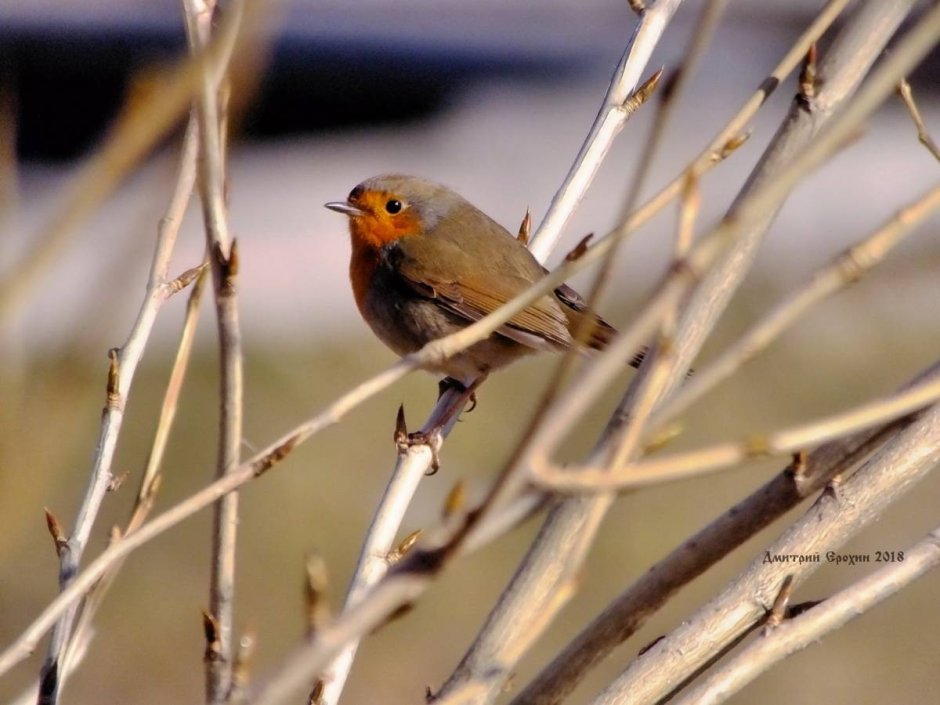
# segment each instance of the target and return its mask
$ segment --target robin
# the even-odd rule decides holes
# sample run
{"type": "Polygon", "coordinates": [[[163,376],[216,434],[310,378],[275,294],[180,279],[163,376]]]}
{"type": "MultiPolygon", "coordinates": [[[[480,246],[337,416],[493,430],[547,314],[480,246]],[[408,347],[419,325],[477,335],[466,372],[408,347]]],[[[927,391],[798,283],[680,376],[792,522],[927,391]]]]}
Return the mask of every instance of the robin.
{"type": "MultiPolygon", "coordinates": [[[[548,273],[521,241],[476,207],[449,188],[423,179],[396,174],[369,178],[353,188],[345,202],[327,202],[324,207],[348,216],[352,246],[350,276],[355,300],[362,317],[381,340],[399,356],[415,352],[429,342],[455,332],[494,311],[548,273]]],[[[575,335],[580,335],[589,348],[602,349],[617,331],[589,310],[580,294],[564,284],[512,318],[488,338],[442,362],[426,367],[431,372],[441,373],[464,385],[527,355],[542,351],[564,351],[576,345],[575,335]]]]}

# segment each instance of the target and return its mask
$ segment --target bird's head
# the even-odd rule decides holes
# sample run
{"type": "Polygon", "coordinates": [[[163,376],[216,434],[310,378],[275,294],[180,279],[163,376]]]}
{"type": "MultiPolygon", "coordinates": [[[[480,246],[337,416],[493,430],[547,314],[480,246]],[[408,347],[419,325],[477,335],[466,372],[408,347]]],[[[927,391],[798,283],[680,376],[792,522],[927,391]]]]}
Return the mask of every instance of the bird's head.
{"type": "Polygon", "coordinates": [[[428,234],[463,199],[445,187],[420,178],[397,175],[387,175],[370,178],[354,187],[344,202],[328,202],[324,207],[348,216],[350,221],[350,231],[354,241],[373,247],[380,247],[401,238],[428,234]]]}

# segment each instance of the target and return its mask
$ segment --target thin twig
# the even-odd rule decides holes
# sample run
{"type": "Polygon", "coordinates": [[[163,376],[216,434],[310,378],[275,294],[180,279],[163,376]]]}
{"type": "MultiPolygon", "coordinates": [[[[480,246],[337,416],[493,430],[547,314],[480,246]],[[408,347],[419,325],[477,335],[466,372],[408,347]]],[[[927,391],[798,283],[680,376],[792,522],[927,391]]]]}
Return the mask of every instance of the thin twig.
{"type": "MultiPolygon", "coordinates": [[[[419,484],[433,462],[433,451],[427,444],[410,444],[406,442],[400,447],[396,464],[366,534],[344,603],[344,611],[361,601],[368,592],[387,572],[398,532],[419,484]]],[[[357,652],[359,640],[352,640],[320,675],[322,685],[317,705],[335,705],[339,700],[357,652]]],[[[461,394],[457,389],[450,389],[444,393],[436,406],[436,410],[453,406],[461,394]]],[[[456,412],[439,432],[441,441],[451,432],[458,418],[456,412]]],[[[421,431],[426,432],[438,425],[433,412],[421,431]]]]}
{"type": "Polygon", "coordinates": [[[542,222],[530,239],[530,248],[538,260],[544,261],[557,245],[566,224],[582,199],[616,137],[622,129],[628,117],[622,107],[644,72],[653,51],[682,0],[658,0],[639,14],[639,21],[620,61],[598,114],[565,180],[554,197],[542,222]]]}
{"type": "MultiPolygon", "coordinates": [[[[103,416],[90,482],[75,526],[60,556],[60,588],[66,588],[76,572],[99,509],[112,478],[110,469],[123,420],[124,410],[138,364],[146,347],[159,310],[172,293],[167,273],[182,219],[191,196],[195,177],[195,160],[189,150],[193,143],[191,126],[185,138],[175,188],[164,216],[160,222],[144,300],[126,341],[112,359],[108,397],[103,416]]],[[[66,650],[71,640],[71,632],[77,613],[77,607],[64,617],[55,630],[41,676],[40,703],[55,703],[70,667],[66,650]]]]}
{"type": "MultiPolygon", "coordinates": [[[[229,232],[225,199],[224,146],[221,129],[225,108],[218,97],[223,80],[203,65],[201,90],[196,101],[196,112],[199,129],[199,188],[214,289],[220,353],[220,424],[216,476],[221,478],[238,469],[242,434],[242,404],[243,382],[241,343],[236,291],[239,264],[237,247],[229,232]]],[[[212,566],[209,595],[209,613],[213,621],[215,637],[206,648],[206,698],[208,703],[221,703],[229,700],[232,685],[235,566],[238,516],[238,494],[231,493],[220,499],[215,509],[212,536],[212,566]]],[[[196,56],[209,44],[216,5],[215,0],[185,0],[183,4],[190,50],[196,56]]],[[[237,26],[242,10],[242,2],[234,2],[227,8],[237,26]]]]}
{"type": "Polygon", "coordinates": [[[929,134],[913,96],[911,86],[907,80],[903,79],[899,84],[897,89],[898,93],[908,110],[917,130],[920,143],[940,162],[940,149],[929,134]]]}
{"type": "MultiPolygon", "coordinates": [[[[158,473],[175,414],[178,400],[192,348],[198,314],[198,308],[206,277],[207,265],[202,265],[187,272],[198,271],[188,300],[181,337],[165,394],[155,435],[129,519],[123,530],[118,536],[134,531],[143,524],[153,507],[161,482],[161,477],[158,473]]],[[[81,648],[92,621],[122,566],[118,563],[102,576],[87,595],[65,659],[65,676],[73,669],[72,652],[81,648]]],[[[195,159],[192,159],[192,168],[195,173],[195,159]]]]}
{"type": "Polygon", "coordinates": [[[620,467],[589,467],[571,468],[543,467],[533,468],[532,483],[557,492],[601,492],[618,491],[695,477],[723,469],[728,469],[755,458],[791,454],[799,450],[899,418],[940,400],[940,377],[887,398],[863,404],[841,413],[771,433],[754,435],[742,440],[716,444],[704,448],[655,459],[637,461],[620,467]]]}
{"type": "Polygon", "coordinates": [[[154,437],[141,479],[131,516],[124,533],[133,531],[140,527],[148,516],[154,500],[155,487],[169,437],[176,415],[179,399],[192,351],[198,318],[199,307],[208,269],[208,261],[204,263],[187,300],[186,311],[177,350],[162,404],[154,437]]]}
{"type": "Polygon", "coordinates": [[[883,259],[896,245],[940,205],[940,186],[937,186],[899,212],[875,233],[848,249],[829,265],[817,271],[808,284],[789,295],[707,367],[701,369],[663,405],[652,422],[654,426],[668,423],[689,408],[692,404],[754,357],[813,306],[847,286],[856,282],[883,259]]]}
{"type": "Polygon", "coordinates": [[[897,559],[798,616],[775,627],[750,644],[676,701],[676,705],[716,705],[726,700],[776,663],[798,651],[820,641],[822,637],[862,615],[940,564],[940,526],[922,540],[906,550],[897,552],[897,559]]]}

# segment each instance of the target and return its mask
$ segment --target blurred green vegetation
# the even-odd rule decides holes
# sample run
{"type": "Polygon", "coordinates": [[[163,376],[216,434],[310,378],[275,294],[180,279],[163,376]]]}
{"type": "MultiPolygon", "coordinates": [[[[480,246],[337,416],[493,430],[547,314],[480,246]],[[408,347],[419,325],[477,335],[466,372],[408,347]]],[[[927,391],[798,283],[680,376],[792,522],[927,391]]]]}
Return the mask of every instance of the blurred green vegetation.
{"type": "MultiPolygon", "coordinates": [[[[411,425],[418,426],[433,403],[437,385],[429,375],[416,374],[376,397],[295,451],[284,463],[243,491],[236,605],[238,628],[256,631],[259,643],[253,673],[263,676],[303,634],[302,579],[305,553],[319,551],[330,567],[332,604],[339,605],[364,531],[395,458],[391,441],[396,407],[403,401],[411,425]]],[[[103,344],[94,360],[84,353],[32,353],[16,371],[3,375],[0,438],[2,525],[0,536],[0,640],[7,645],[56,594],[56,559],[41,511],[47,505],[69,528],[85,487],[98,426],[106,368],[103,344]]],[[[940,348],[937,329],[879,312],[870,297],[877,288],[852,292],[826,306],[692,410],[677,448],[731,438],[831,413],[894,388],[931,362],[940,348]]],[[[199,701],[202,696],[202,632],[199,611],[207,604],[209,515],[206,511],[131,556],[95,623],[96,634],[84,663],[67,686],[66,702],[158,704],[199,701]]],[[[940,613],[934,609],[940,578],[934,573],[852,625],[762,677],[733,702],[790,703],[928,702],[940,667],[940,613]]],[[[511,535],[449,569],[414,610],[367,640],[353,671],[345,703],[422,703],[425,684],[435,689],[455,665],[537,529],[535,520],[511,535]]],[[[522,662],[517,681],[523,682],[607,601],[669,550],[777,471],[783,462],[759,462],[740,470],[627,495],[615,505],[591,554],[580,591],[536,651],[522,662]]],[[[263,446],[393,359],[371,336],[292,343],[246,340],[245,453],[263,446]]],[[[556,361],[544,358],[524,362],[492,378],[481,392],[478,410],[464,417],[442,452],[442,471],[423,482],[402,533],[435,523],[444,497],[458,477],[468,481],[471,497],[478,497],[512,447],[556,361]]],[[[164,480],[155,511],[162,511],[210,481],[215,450],[217,374],[214,348],[201,344],[191,365],[163,470],[164,480]]],[[[107,496],[88,556],[102,549],[110,526],[126,521],[150,442],[172,358],[172,349],[154,347],[138,369],[115,463],[115,473],[129,473],[124,487],[107,496]]],[[[686,589],[581,687],[574,702],[585,702],[642,647],[701,604],[782,529],[780,521],[686,589]]],[[[904,549],[936,524],[940,479],[933,476],[846,549],[857,552],[904,549]]],[[[704,361],[760,314],[770,296],[750,287],[702,355],[704,361]]],[[[793,597],[796,602],[822,598],[872,568],[826,567],[793,597]]],[[[14,697],[38,674],[43,648],[0,683],[0,701],[14,697]]],[[[614,388],[571,441],[570,453],[585,449],[619,394],[614,388]]],[[[201,327],[210,328],[206,309],[201,327]]]]}

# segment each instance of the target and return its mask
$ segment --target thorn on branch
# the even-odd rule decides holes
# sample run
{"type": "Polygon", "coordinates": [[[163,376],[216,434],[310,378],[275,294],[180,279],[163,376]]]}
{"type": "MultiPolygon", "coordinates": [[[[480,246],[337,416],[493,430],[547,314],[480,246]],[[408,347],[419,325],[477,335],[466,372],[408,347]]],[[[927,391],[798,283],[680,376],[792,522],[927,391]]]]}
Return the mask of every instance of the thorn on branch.
{"type": "Polygon", "coordinates": [[[793,575],[791,574],[785,577],[772,606],[764,626],[763,635],[767,635],[775,628],[780,625],[787,616],[787,607],[792,593],[793,575]]]}
{"type": "Polygon", "coordinates": [[[198,278],[204,275],[208,268],[208,263],[204,262],[198,266],[188,269],[172,280],[165,285],[165,296],[167,298],[181,291],[190,285],[198,278]]]}
{"type": "Polygon", "coordinates": [[[731,138],[722,146],[718,153],[719,160],[723,160],[727,158],[748,141],[751,135],[751,131],[739,133],[731,138]]]}
{"type": "Polygon", "coordinates": [[[805,476],[808,465],[808,455],[806,450],[799,450],[792,455],[791,463],[786,470],[793,478],[798,485],[805,476]]]}
{"type": "Polygon", "coordinates": [[[317,678],[308,698],[308,705],[322,705],[323,700],[322,700],[325,688],[325,681],[321,678],[317,678]]]}
{"type": "Polygon", "coordinates": [[[820,500],[827,497],[835,501],[839,501],[841,497],[841,487],[843,483],[843,478],[842,474],[835,474],[827,484],[823,492],[820,497],[820,500]]]}
{"type": "Polygon", "coordinates": [[[593,238],[594,233],[590,233],[583,237],[579,242],[571,251],[566,254],[564,262],[572,262],[578,260],[584,255],[588,248],[589,241],[593,238]]]}
{"type": "Polygon", "coordinates": [[[121,488],[128,477],[129,473],[125,471],[115,476],[113,474],[107,486],[107,492],[115,492],[121,488]]]}
{"type": "Polygon", "coordinates": [[[220,275],[220,292],[224,295],[230,295],[234,293],[235,285],[235,279],[237,278],[239,267],[239,262],[237,240],[233,240],[230,247],[230,251],[228,256],[226,256],[220,243],[216,242],[213,246],[213,256],[220,275]]]}
{"type": "Polygon", "coordinates": [[[635,14],[636,13],[640,18],[647,11],[645,0],[628,0],[628,4],[635,14]]]}
{"type": "Polygon", "coordinates": [[[307,630],[308,640],[330,619],[330,611],[326,593],[328,585],[328,573],[325,561],[319,554],[309,554],[305,566],[305,579],[304,590],[306,606],[307,630]]]}
{"type": "MultiPolygon", "coordinates": [[[[635,113],[652,95],[656,89],[665,69],[661,67],[649,78],[636,89],[624,102],[622,108],[629,115],[635,113]]],[[[668,92],[664,91],[663,99],[668,98],[668,92]]]]}
{"type": "Polygon", "coordinates": [[[298,442],[298,436],[295,434],[265,456],[254,463],[252,467],[254,476],[259,477],[279,462],[291,452],[298,442]]]}
{"type": "Polygon", "coordinates": [[[680,422],[672,422],[656,430],[654,434],[647,440],[644,446],[644,454],[650,454],[658,451],[670,443],[681,434],[683,427],[680,422]]]}
{"type": "Polygon", "coordinates": [[[464,480],[460,479],[455,483],[445,499],[442,509],[442,518],[446,520],[461,512],[466,505],[466,486],[464,480]]]}
{"type": "Polygon", "coordinates": [[[48,508],[44,508],[45,516],[48,530],[53,539],[57,556],[61,558],[64,552],[68,550],[68,541],[64,534],[60,523],[53,513],[48,508]]]}
{"type": "Polygon", "coordinates": [[[525,215],[520,225],[516,239],[524,245],[528,244],[531,227],[531,217],[530,210],[528,206],[525,215]]]}
{"type": "Polygon", "coordinates": [[[119,389],[120,381],[120,373],[118,357],[119,353],[119,348],[112,348],[108,350],[109,366],[106,391],[107,397],[107,408],[112,409],[119,407],[120,403],[120,393],[119,389]]]}
{"type": "Polygon", "coordinates": [[[409,534],[386,556],[386,560],[389,565],[396,563],[408,553],[415,544],[422,532],[422,529],[417,529],[409,534]]]}
{"type": "Polygon", "coordinates": [[[219,634],[219,627],[218,620],[206,610],[202,610],[203,622],[203,626],[206,645],[204,653],[204,662],[208,663],[220,660],[221,656],[221,644],[219,634]]]}
{"type": "Polygon", "coordinates": [[[400,404],[396,416],[395,428],[393,436],[393,441],[400,451],[407,446],[408,434],[404,409],[402,404],[400,404]]]}
{"type": "Polygon", "coordinates": [[[817,46],[815,41],[810,47],[804,60],[803,66],[799,78],[799,88],[798,99],[803,106],[807,109],[811,108],[811,103],[816,96],[817,82],[817,46]]]}

